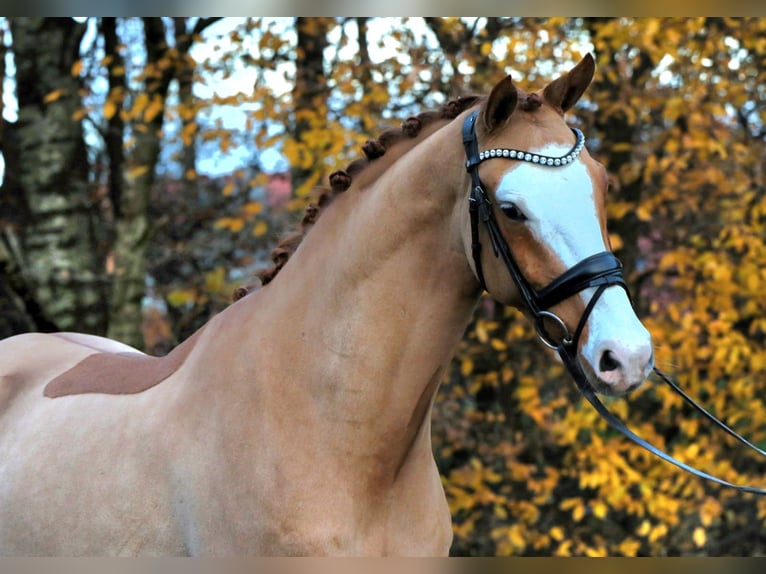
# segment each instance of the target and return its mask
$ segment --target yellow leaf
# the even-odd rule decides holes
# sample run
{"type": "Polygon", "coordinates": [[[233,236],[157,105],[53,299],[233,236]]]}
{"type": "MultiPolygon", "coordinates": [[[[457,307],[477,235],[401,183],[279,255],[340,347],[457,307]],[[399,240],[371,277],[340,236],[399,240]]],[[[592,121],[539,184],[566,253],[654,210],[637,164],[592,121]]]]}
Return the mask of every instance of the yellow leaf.
{"type": "Polygon", "coordinates": [[[185,179],[189,180],[193,180],[197,178],[197,173],[195,169],[188,169],[184,175],[185,179]]]}
{"type": "Polygon", "coordinates": [[[632,210],[634,206],[631,202],[611,202],[608,207],[610,216],[615,219],[622,219],[626,214],[632,210]]]}
{"type": "Polygon", "coordinates": [[[523,550],[526,545],[526,540],[523,534],[522,528],[519,524],[515,524],[509,528],[508,533],[508,539],[513,547],[519,550],[523,550]]]}
{"type": "Polygon", "coordinates": [[[62,97],[65,93],[65,90],[61,89],[57,89],[47,94],[44,98],[44,103],[51,103],[56,101],[62,97]]]}
{"type": "Polygon", "coordinates": [[[88,111],[86,108],[80,108],[79,110],[75,111],[72,115],[72,120],[76,122],[81,120],[87,115],[88,111]]]}
{"type": "Polygon", "coordinates": [[[83,62],[82,60],[78,60],[72,65],[71,70],[71,74],[74,78],[75,77],[79,76],[83,68],[83,62]]]}
{"type": "Polygon", "coordinates": [[[224,197],[228,197],[232,195],[235,189],[235,182],[233,181],[228,181],[222,190],[222,194],[224,197]]]}
{"type": "Polygon", "coordinates": [[[214,222],[214,227],[221,229],[226,228],[233,232],[237,232],[241,231],[244,226],[244,221],[240,218],[227,217],[223,217],[214,222]]]}
{"type": "Polygon", "coordinates": [[[248,217],[252,217],[261,214],[263,210],[263,205],[258,202],[251,201],[247,203],[243,206],[243,211],[248,217]]]}
{"type": "Polygon", "coordinates": [[[175,289],[177,290],[170,291],[167,296],[167,302],[174,307],[180,307],[190,303],[194,303],[196,299],[196,292],[192,289],[175,289]]]}
{"type": "Polygon", "coordinates": [[[609,243],[612,251],[616,251],[620,250],[624,245],[622,238],[619,234],[615,233],[609,233],[609,243]]]}
{"type": "Polygon", "coordinates": [[[225,272],[222,267],[218,267],[215,269],[205,274],[204,278],[205,280],[205,289],[209,292],[219,293],[223,291],[225,286],[225,272]]]}
{"type": "Polygon", "coordinates": [[[493,349],[497,351],[503,351],[507,349],[507,346],[505,342],[499,339],[495,338],[494,338],[492,339],[491,339],[490,343],[493,349]]]}
{"type": "Polygon", "coordinates": [[[600,519],[604,519],[608,513],[608,506],[604,502],[600,501],[596,501],[592,503],[592,507],[593,513],[596,517],[600,519]]]}
{"type": "Polygon", "coordinates": [[[650,221],[652,218],[651,212],[644,206],[639,206],[636,210],[636,215],[640,221],[650,221]]]}
{"type": "Polygon", "coordinates": [[[634,539],[630,538],[620,543],[618,548],[620,552],[623,556],[630,557],[635,557],[640,549],[640,542],[634,539]]]}
{"type": "Polygon", "coordinates": [[[488,331],[487,330],[486,323],[481,320],[477,320],[475,330],[477,337],[481,343],[487,343],[489,339],[488,331]]]}
{"type": "Polygon", "coordinates": [[[164,105],[162,98],[157,96],[153,98],[150,104],[146,108],[144,112],[144,121],[148,123],[152,121],[163,111],[164,105]]]}
{"type": "Polygon", "coordinates": [[[254,227],[252,232],[253,236],[258,237],[265,235],[268,230],[268,224],[264,221],[258,221],[254,227]]]}
{"type": "Polygon", "coordinates": [[[128,169],[127,174],[128,178],[133,179],[140,177],[145,174],[149,171],[149,167],[145,165],[136,166],[128,169]]]}
{"type": "Polygon", "coordinates": [[[696,527],[693,533],[693,538],[694,542],[697,547],[703,547],[706,543],[706,535],[705,530],[701,527],[696,527]]]}
{"type": "Polygon", "coordinates": [[[491,43],[489,42],[483,42],[480,48],[480,51],[482,56],[486,57],[491,53],[492,47],[491,43]]]}
{"type": "Polygon", "coordinates": [[[555,526],[550,529],[549,533],[552,538],[557,541],[559,541],[563,540],[564,536],[564,532],[562,528],[558,526],[555,526]]]}
{"type": "Polygon", "coordinates": [[[473,372],[474,368],[474,364],[473,360],[469,357],[465,357],[461,362],[460,372],[463,377],[467,377],[473,372]]]}
{"type": "Polygon", "coordinates": [[[619,142],[621,143],[616,143],[612,145],[610,151],[614,153],[630,152],[633,146],[630,142],[619,142]]]}
{"type": "Polygon", "coordinates": [[[663,111],[663,116],[669,121],[675,121],[684,110],[686,105],[682,97],[678,96],[668,98],[665,102],[665,108],[663,111]]]}
{"type": "Polygon", "coordinates": [[[149,102],[148,94],[141,92],[136,98],[133,107],[133,114],[137,117],[142,114],[144,110],[147,106],[149,102]]]}
{"type": "Polygon", "coordinates": [[[656,542],[667,534],[667,525],[663,523],[654,527],[649,534],[648,539],[651,543],[656,542]]]}
{"type": "Polygon", "coordinates": [[[177,107],[178,114],[184,121],[188,121],[193,120],[196,114],[196,110],[194,105],[182,104],[177,107]]]}
{"type": "Polygon", "coordinates": [[[699,512],[701,522],[703,526],[710,526],[717,517],[721,515],[722,509],[721,504],[717,501],[713,499],[707,499],[701,506],[699,512]]]}
{"type": "Polygon", "coordinates": [[[607,552],[605,548],[596,548],[586,547],[585,552],[586,556],[591,558],[596,557],[607,557],[607,552]]]}
{"type": "Polygon", "coordinates": [[[197,123],[192,121],[184,125],[182,129],[182,138],[184,145],[189,146],[193,143],[194,138],[198,130],[197,123]]]}
{"type": "Polygon", "coordinates": [[[117,106],[116,106],[115,102],[110,99],[107,99],[104,105],[103,110],[103,115],[106,120],[110,120],[115,114],[117,110],[117,106]]]}

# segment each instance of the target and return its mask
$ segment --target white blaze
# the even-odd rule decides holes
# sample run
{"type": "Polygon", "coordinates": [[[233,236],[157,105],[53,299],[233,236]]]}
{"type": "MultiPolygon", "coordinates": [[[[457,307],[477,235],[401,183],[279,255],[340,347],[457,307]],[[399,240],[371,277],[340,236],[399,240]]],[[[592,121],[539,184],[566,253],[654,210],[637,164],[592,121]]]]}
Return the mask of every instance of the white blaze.
{"type": "MultiPolygon", "coordinates": [[[[546,167],[538,164],[512,162],[512,166],[502,179],[495,193],[498,206],[514,202],[529,219],[525,223],[538,241],[552,251],[567,269],[591,255],[607,250],[601,231],[594,194],[594,186],[584,162],[580,158],[563,167],[546,167]]],[[[582,350],[582,357],[616,393],[625,391],[633,384],[643,380],[650,370],[651,346],[650,335],[637,318],[623,289],[617,286],[606,289],[590,315],[588,339],[582,350]],[[608,371],[600,372],[599,360],[607,349],[623,363],[621,372],[608,371]]],[[[570,150],[567,146],[551,145],[531,152],[554,157],[562,156],[570,150]]],[[[594,291],[592,287],[580,293],[587,303],[594,291]]]]}

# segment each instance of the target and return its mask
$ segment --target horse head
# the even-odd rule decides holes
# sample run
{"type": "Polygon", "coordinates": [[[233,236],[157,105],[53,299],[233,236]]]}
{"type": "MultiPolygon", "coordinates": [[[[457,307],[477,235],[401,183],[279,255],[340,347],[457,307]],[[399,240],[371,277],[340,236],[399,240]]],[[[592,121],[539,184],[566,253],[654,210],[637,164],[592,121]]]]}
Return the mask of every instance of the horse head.
{"type": "Polygon", "coordinates": [[[541,339],[549,346],[570,353],[594,390],[606,394],[622,394],[641,385],[653,367],[653,349],[650,336],[634,312],[618,260],[611,253],[606,225],[605,202],[608,184],[606,169],[587,152],[582,134],[566,125],[563,114],[574,106],[592,80],[595,65],[589,54],[575,67],[537,92],[527,93],[516,86],[509,75],[494,86],[484,103],[464,118],[463,136],[470,179],[470,216],[462,227],[463,242],[470,265],[480,284],[498,301],[519,307],[534,321],[541,339]]]}

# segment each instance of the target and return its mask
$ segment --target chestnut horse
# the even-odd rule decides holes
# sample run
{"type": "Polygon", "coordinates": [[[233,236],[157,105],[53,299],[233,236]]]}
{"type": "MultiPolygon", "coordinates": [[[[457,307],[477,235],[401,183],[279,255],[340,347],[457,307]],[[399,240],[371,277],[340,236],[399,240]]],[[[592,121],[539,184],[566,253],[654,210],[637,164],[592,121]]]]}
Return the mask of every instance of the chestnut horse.
{"type": "Polygon", "coordinates": [[[575,67],[537,92],[525,93],[507,76],[484,97],[464,97],[407,121],[399,134],[367,142],[365,167],[332,175],[333,200],[310,208],[304,237],[285,242],[274,255],[277,266],[263,277],[265,285],[244,295],[165,357],[150,357],[118,342],[81,333],[25,334],[0,341],[0,555],[446,555],[452,538],[450,514],[431,449],[430,422],[435,393],[484,288],[501,303],[527,307],[520,285],[491,247],[506,244],[529,289],[544,291],[557,278],[566,277],[567,294],[550,299],[535,317],[541,335],[550,345],[557,327],[576,348],[577,358],[591,385],[601,393],[621,394],[641,384],[653,365],[652,343],[623,289],[604,289],[565,272],[600,266],[613,277],[605,220],[606,172],[582,146],[582,135],[568,127],[563,117],[588,87],[595,68],[589,54],[575,67]],[[465,134],[482,153],[466,162],[465,134]],[[476,181],[482,182],[486,200],[476,212],[476,181]]]}

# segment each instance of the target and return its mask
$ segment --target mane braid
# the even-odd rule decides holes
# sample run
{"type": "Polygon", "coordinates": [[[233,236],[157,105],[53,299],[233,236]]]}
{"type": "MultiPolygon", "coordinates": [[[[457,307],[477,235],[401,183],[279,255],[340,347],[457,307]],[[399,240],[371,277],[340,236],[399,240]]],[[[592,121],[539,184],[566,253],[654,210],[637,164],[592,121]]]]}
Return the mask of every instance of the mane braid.
{"type": "MultiPolygon", "coordinates": [[[[337,195],[347,190],[358,176],[374,161],[384,156],[387,150],[401,141],[418,138],[423,128],[439,120],[452,120],[483,97],[478,95],[465,95],[449,101],[434,111],[426,111],[403,121],[400,129],[389,129],[382,132],[377,139],[368,139],[362,147],[363,157],[352,161],[345,169],[332,172],[329,177],[330,188],[320,187],[315,190],[319,192],[316,201],[308,206],[297,229],[284,236],[271,253],[272,266],[256,271],[255,275],[260,281],[260,286],[264,286],[271,282],[293,254],[302,240],[324,210],[337,195]]],[[[258,282],[236,288],[233,294],[233,300],[238,300],[259,287],[258,282]]]]}

